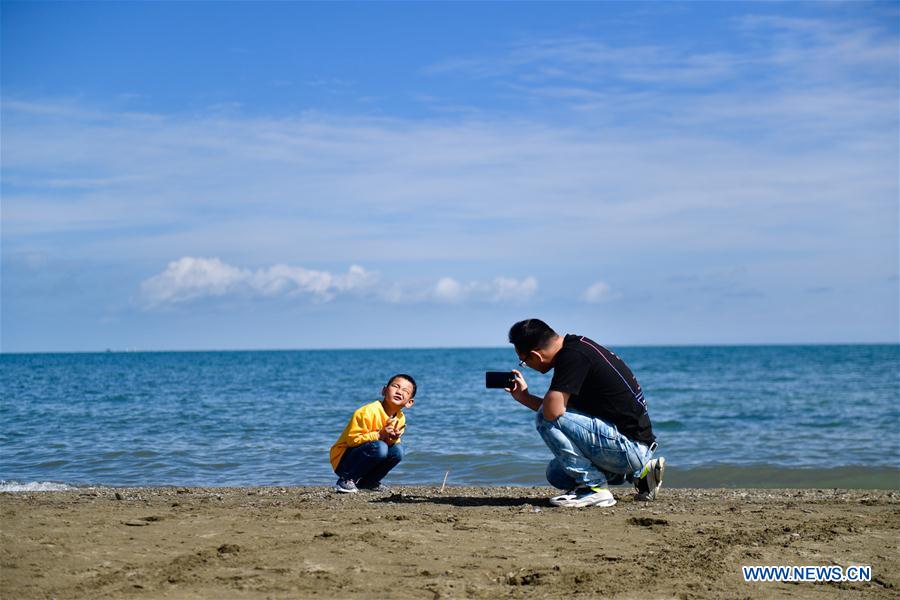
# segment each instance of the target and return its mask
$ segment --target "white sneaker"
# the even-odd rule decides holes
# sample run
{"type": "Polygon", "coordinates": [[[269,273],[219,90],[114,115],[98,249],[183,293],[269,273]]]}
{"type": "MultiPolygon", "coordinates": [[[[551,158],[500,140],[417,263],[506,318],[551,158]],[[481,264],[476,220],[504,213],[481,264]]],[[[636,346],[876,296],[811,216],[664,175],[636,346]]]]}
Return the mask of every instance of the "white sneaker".
{"type": "Polygon", "coordinates": [[[637,492],[634,499],[637,501],[651,501],[655,500],[661,487],[665,468],[665,457],[658,457],[660,458],[650,460],[645,467],[639,479],[635,481],[635,485],[637,492]]]}
{"type": "Polygon", "coordinates": [[[336,483],[334,488],[336,492],[341,493],[358,493],[358,489],[353,480],[340,478],[336,483]]]}
{"type": "Polygon", "coordinates": [[[557,496],[551,497],[549,501],[553,505],[558,506],[562,506],[566,502],[570,501],[576,498],[576,493],[575,493],[578,488],[573,488],[562,494],[557,496]]]}
{"type": "Polygon", "coordinates": [[[586,507],[591,506],[610,507],[616,504],[616,500],[611,493],[608,488],[598,488],[580,487],[570,492],[554,497],[550,499],[551,504],[562,507],[586,507]]]}

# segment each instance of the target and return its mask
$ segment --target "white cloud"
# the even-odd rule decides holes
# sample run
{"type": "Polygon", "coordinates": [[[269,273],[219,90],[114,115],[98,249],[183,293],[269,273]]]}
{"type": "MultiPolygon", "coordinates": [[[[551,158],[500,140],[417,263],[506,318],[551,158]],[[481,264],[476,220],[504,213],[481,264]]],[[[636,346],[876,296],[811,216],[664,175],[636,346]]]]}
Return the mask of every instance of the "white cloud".
{"type": "Polygon", "coordinates": [[[498,277],[492,281],[491,299],[496,302],[526,300],[532,297],[536,292],[538,287],[537,280],[533,277],[528,277],[521,281],[510,278],[498,277]]]}
{"type": "MultiPolygon", "coordinates": [[[[669,86],[723,85],[748,76],[763,80],[790,75],[794,84],[798,78],[808,81],[825,81],[833,85],[840,78],[854,73],[837,74],[836,70],[878,67],[895,71],[897,56],[896,39],[887,27],[877,28],[868,23],[818,18],[791,18],[769,15],[744,15],[729,20],[730,35],[734,43],[712,51],[700,50],[704,45],[645,43],[621,43],[614,46],[605,40],[585,35],[536,38],[510,43],[499,54],[447,59],[424,70],[426,74],[437,75],[458,74],[520,83],[520,91],[539,90],[544,86],[568,82],[575,86],[598,84],[597,90],[609,90],[611,82],[645,83],[644,92],[650,92],[669,86]]],[[[558,97],[565,97],[561,86],[558,97]]],[[[777,93],[778,85],[770,91],[777,93]]]]}
{"type": "Polygon", "coordinates": [[[443,277],[434,286],[431,292],[432,297],[439,301],[453,303],[461,301],[464,297],[466,293],[464,286],[454,279],[447,277],[443,277]]]}
{"type": "Polygon", "coordinates": [[[533,276],[520,280],[500,276],[488,282],[472,281],[463,284],[450,277],[441,277],[432,285],[420,286],[405,282],[387,282],[378,274],[357,265],[352,265],[344,275],[281,264],[255,270],[234,267],[217,258],[184,257],[169,263],[164,271],[143,281],[140,286],[140,302],[148,309],[189,303],[200,299],[219,298],[252,300],[282,298],[307,298],[320,302],[328,302],[342,295],[362,295],[369,299],[394,304],[433,302],[441,303],[486,302],[517,302],[531,298],[537,290],[537,281],[533,276]]]}
{"type": "Polygon", "coordinates": [[[538,288],[537,280],[533,277],[527,277],[521,280],[504,277],[497,277],[489,282],[470,281],[466,283],[462,283],[450,277],[443,277],[437,281],[431,289],[425,295],[438,302],[447,303],[457,303],[465,301],[488,302],[492,303],[509,302],[515,303],[530,299],[534,296],[538,288]]]}
{"type": "Polygon", "coordinates": [[[587,288],[584,292],[582,296],[584,300],[590,303],[601,303],[613,299],[614,295],[609,285],[602,281],[597,281],[587,288]]]}
{"type": "Polygon", "coordinates": [[[342,293],[351,293],[370,288],[377,280],[377,276],[356,265],[350,267],[346,274],[338,275],[327,272],[283,265],[275,265],[265,269],[251,270],[238,268],[227,264],[216,258],[184,257],[169,263],[165,271],[144,281],[140,287],[142,301],[148,308],[185,303],[195,300],[227,296],[257,298],[292,297],[307,296],[319,301],[327,301],[342,293]]]}

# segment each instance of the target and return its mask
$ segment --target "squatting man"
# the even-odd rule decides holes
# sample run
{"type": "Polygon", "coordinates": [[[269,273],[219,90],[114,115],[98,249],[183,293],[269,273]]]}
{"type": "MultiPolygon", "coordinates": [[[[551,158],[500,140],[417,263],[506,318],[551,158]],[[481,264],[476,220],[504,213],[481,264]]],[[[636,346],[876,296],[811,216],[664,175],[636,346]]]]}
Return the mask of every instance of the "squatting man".
{"type": "Polygon", "coordinates": [[[536,428],[554,456],[547,467],[546,476],[551,485],[567,491],[550,499],[551,504],[564,507],[611,506],[617,503],[607,486],[632,482],[637,490],[635,501],[654,501],[661,486],[665,465],[664,457],[652,458],[657,446],[642,389],[628,366],[612,351],[581,335],[559,335],[540,319],[528,319],[514,324],[509,331],[508,337],[520,360],[519,367],[526,366],[541,373],[554,371],[548,392],[543,398],[531,394],[521,372],[513,369],[514,383],[506,390],[517,401],[536,412],[536,428]]]}

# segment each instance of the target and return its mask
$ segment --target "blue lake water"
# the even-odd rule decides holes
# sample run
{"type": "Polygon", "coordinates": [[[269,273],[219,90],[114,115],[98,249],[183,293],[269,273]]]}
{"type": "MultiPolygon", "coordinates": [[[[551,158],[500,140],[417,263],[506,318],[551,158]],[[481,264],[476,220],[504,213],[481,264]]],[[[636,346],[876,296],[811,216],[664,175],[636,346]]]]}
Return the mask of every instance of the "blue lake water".
{"type": "MultiPolygon", "coordinates": [[[[483,371],[513,369],[517,360],[511,348],[451,349],[59,354],[0,354],[0,482],[9,487],[34,482],[120,486],[175,485],[225,486],[330,484],[335,479],[328,463],[328,451],[356,407],[375,399],[390,374],[407,371],[419,381],[415,406],[408,412],[407,457],[388,478],[396,484],[439,484],[449,470],[448,483],[479,485],[544,485],[543,470],[550,457],[533,427],[533,413],[499,390],[485,390],[483,371]]],[[[900,487],[900,345],[854,345],[850,346],[612,347],[631,367],[645,391],[661,454],[667,457],[669,484],[712,485],[792,483],[822,488],[835,478],[872,487],[900,487]]],[[[531,372],[526,374],[533,393],[545,393],[550,377],[531,372]]]]}

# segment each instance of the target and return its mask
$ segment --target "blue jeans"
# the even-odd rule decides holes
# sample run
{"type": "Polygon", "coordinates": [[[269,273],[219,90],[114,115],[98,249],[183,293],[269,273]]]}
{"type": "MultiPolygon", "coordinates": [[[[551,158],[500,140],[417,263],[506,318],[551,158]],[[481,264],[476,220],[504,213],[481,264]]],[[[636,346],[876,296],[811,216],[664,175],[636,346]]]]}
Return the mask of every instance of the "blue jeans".
{"type": "Polygon", "coordinates": [[[555,487],[566,490],[581,486],[604,487],[610,484],[617,485],[638,477],[653,454],[645,444],[635,442],[618,432],[615,426],[600,419],[574,410],[569,410],[553,421],[547,420],[539,408],[537,412],[536,424],[537,430],[555,457],[548,465],[546,475],[549,483],[555,487]]]}
{"type": "Polygon", "coordinates": [[[403,446],[397,442],[391,446],[382,441],[373,441],[349,448],[345,452],[338,465],[336,473],[340,478],[354,480],[359,487],[372,487],[376,485],[402,460],[404,453],[403,446]]]}

